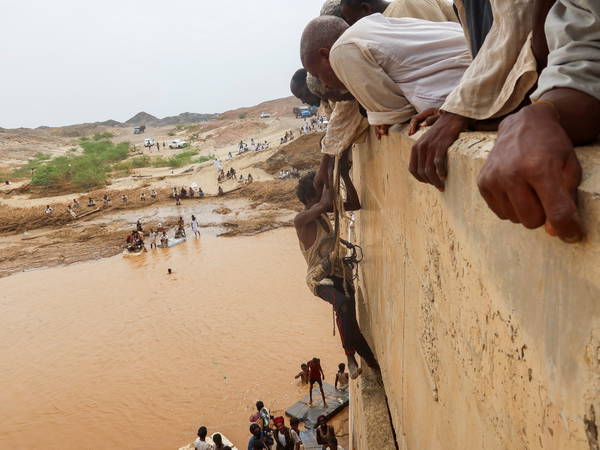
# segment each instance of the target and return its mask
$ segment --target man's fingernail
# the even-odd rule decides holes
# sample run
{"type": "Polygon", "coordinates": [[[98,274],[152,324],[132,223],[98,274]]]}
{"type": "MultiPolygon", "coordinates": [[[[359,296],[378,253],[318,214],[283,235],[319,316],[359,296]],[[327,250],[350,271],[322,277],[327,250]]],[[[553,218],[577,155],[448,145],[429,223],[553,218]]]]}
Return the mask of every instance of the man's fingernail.
{"type": "Polygon", "coordinates": [[[581,241],[583,237],[582,235],[578,234],[562,239],[567,243],[576,243],[581,241]]]}

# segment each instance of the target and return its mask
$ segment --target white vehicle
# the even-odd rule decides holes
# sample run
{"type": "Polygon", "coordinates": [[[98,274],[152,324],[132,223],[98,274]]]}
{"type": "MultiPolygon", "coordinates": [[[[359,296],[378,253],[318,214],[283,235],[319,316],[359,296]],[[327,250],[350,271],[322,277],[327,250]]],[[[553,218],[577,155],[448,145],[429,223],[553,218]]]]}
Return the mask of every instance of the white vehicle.
{"type": "Polygon", "coordinates": [[[169,143],[169,148],[172,149],[178,149],[183,148],[187,146],[187,144],[185,141],[179,140],[174,140],[169,143]]]}
{"type": "Polygon", "coordinates": [[[154,139],[152,138],[145,138],[144,141],[144,147],[153,147],[156,143],[154,139]]]}
{"type": "Polygon", "coordinates": [[[266,118],[270,118],[271,116],[270,114],[266,112],[262,112],[260,115],[260,118],[264,119],[266,118]]]}

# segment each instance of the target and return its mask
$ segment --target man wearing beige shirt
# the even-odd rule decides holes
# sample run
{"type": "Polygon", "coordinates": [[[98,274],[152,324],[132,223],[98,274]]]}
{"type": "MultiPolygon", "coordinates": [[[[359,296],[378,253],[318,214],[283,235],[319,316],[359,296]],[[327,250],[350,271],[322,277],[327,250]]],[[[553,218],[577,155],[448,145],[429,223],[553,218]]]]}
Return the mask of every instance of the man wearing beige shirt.
{"type": "Polygon", "coordinates": [[[393,17],[398,18],[405,17],[409,17],[437,22],[457,22],[457,17],[450,3],[445,0],[395,0],[391,2],[380,0],[341,0],[341,12],[342,18],[352,25],[362,18],[372,14],[380,13],[387,17],[393,17]]]}
{"type": "Polygon", "coordinates": [[[547,51],[542,27],[547,12],[554,0],[491,0],[487,1],[465,0],[454,0],[455,5],[467,38],[471,45],[471,53],[474,59],[459,85],[448,97],[439,110],[426,112],[414,118],[409,134],[413,134],[425,118],[436,122],[413,146],[409,170],[419,181],[431,184],[443,191],[447,174],[447,151],[462,131],[474,126],[483,129],[495,129],[497,122],[485,125],[475,122],[500,118],[514,111],[525,102],[528,94],[535,86],[539,68],[544,66],[544,55],[547,51]],[[489,15],[493,15],[493,22],[488,32],[489,15]]]}
{"type": "Polygon", "coordinates": [[[521,224],[528,228],[538,228],[545,224],[548,233],[559,237],[567,243],[578,242],[583,238],[584,232],[577,206],[577,191],[582,178],[582,171],[573,146],[593,142],[600,132],[600,2],[593,0],[558,0],[549,13],[545,26],[549,49],[548,64],[541,74],[537,89],[532,95],[533,104],[508,117],[501,123],[495,145],[480,173],[478,183],[480,191],[489,206],[499,218],[521,224]]]}
{"type": "MultiPolygon", "coordinates": [[[[308,78],[299,76],[297,71],[291,85],[293,94],[304,101],[311,96],[305,93],[309,90],[321,97],[322,114],[329,118],[329,124],[325,135],[321,142],[321,146],[324,156],[318,175],[316,179],[318,184],[323,183],[328,171],[332,171],[332,156],[339,155],[350,148],[352,144],[358,141],[369,126],[368,121],[364,119],[360,112],[358,102],[349,94],[340,97],[340,93],[334,90],[318,86],[318,80],[309,75],[308,78]],[[308,80],[308,89],[306,85],[308,80]]],[[[389,2],[378,0],[356,2],[345,0],[327,0],[323,6],[321,15],[332,15],[343,18],[351,25],[361,18],[376,13],[383,13],[384,16],[394,18],[409,17],[437,22],[451,21],[456,22],[457,18],[450,4],[445,0],[396,0],[389,2]]]]}
{"type": "Polygon", "coordinates": [[[315,19],[308,24],[302,36],[301,49],[302,61],[306,69],[328,87],[348,90],[366,110],[370,125],[382,125],[406,122],[417,112],[441,105],[447,96],[458,83],[471,61],[462,31],[458,24],[447,22],[438,23],[408,18],[387,18],[380,14],[374,14],[362,19],[350,28],[345,21],[332,17],[322,17],[315,19]]]}

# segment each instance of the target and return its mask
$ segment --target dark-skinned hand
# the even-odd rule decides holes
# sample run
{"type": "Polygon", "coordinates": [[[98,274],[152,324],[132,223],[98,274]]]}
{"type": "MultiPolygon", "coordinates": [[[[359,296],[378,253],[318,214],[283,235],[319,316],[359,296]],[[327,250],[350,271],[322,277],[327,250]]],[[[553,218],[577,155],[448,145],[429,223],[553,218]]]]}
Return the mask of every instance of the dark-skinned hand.
{"type": "Polygon", "coordinates": [[[447,173],[447,153],[449,148],[456,140],[462,131],[466,130],[471,120],[471,119],[455,114],[442,111],[432,127],[424,134],[419,139],[412,147],[409,169],[410,173],[418,180],[424,183],[428,183],[433,185],[441,191],[444,190],[447,173]]]}
{"type": "Polygon", "coordinates": [[[501,219],[519,223],[530,229],[537,228],[545,224],[548,234],[559,236],[563,241],[570,243],[580,241],[583,237],[583,230],[577,207],[577,188],[581,181],[582,171],[571,140],[559,122],[557,112],[551,104],[534,104],[505,119],[500,126],[497,141],[481,171],[478,180],[479,190],[490,208],[501,219]]]}
{"type": "Polygon", "coordinates": [[[429,108],[414,116],[412,118],[410,122],[409,127],[408,135],[411,136],[415,134],[421,127],[430,126],[436,122],[440,115],[440,110],[436,108],[429,108]]]}
{"type": "Polygon", "coordinates": [[[380,141],[383,136],[387,136],[389,131],[390,125],[374,125],[374,127],[378,141],[379,139],[380,141]]]}

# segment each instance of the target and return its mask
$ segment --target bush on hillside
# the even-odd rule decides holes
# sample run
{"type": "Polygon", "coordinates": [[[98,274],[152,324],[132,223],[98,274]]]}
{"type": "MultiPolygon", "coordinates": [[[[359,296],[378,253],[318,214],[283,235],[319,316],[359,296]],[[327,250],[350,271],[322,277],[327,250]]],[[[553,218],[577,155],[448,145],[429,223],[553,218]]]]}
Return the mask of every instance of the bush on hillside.
{"type": "Polygon", "coordinates": [[[93,136],[93,140],[98,141],[107,140],[115,136],[111,133],[109,132],[105,132],[103,133],[97,133],[93,136]]]}

